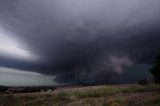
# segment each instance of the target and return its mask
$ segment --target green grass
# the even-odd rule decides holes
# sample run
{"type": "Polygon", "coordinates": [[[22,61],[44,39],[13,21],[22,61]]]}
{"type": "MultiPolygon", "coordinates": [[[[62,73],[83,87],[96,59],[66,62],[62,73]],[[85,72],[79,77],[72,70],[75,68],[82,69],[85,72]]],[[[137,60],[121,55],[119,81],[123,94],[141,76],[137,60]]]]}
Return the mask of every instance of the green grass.
{"type": "Polygon", "coordinates": [[[159,90],[160,92],[160,87],[159,85],[155,85],[153,84],[151,85],[144,85],[146,86],[138,85],[128,85],[124,86],[124,85],[115,86],[111,86],[107,85],[109,86],[92,87],[86,88],[72,92],[72,95],[75,95],[80,98],[85,98],[92,97],[90,98],[95,97],[99,97],[104,96],[111,95],[119,93],[131,93],[144,92],[157,91],[159,90]]]}
{"type": "Polygon", "coordinates": [[[22,94],[18,94],[0,95],[0,106],[160,106],[160,85],[150,84],[152,85],[143,85],[145,86],[139,85],[112,85],[100,86],[96,86],[77,88],[59,89],[53,92],[49,93],[38,93],[22,94]]]}

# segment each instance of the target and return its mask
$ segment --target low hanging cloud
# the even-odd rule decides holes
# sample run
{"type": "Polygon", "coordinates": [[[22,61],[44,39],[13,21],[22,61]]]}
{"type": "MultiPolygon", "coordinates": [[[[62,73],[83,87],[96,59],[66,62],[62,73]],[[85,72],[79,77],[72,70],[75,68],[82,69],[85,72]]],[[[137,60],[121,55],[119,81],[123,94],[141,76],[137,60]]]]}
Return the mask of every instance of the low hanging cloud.
{"type": "Polygon", "coordinates": [[[12,1],[8,0],[0,0],[0,41],[4,42],[0,47],[6,49],[0,49],[0,54],[5,51],[4,56],[0,55],[0,66],[5,67],[41,73],[46,75],[49,74],[56,76],[56,81],[60,83],[82,83],[86,82],[91,83],[108,83],[112,77],[124,72],[126,67],[131,67],[135,64],[152,64],[156,55],[160,52],[159,42],[160,38],[159,22],[160,14],[160,1],[156,0],[133,0],[135,1],[127,0],[44,0],[16,0],[12,1]],[[6,42],[11,40],[11,39],[15,41],[9,43],[6,47],[6,42]],[[2,38],[3,36],[8,37],[7,39],[2,38]]]}

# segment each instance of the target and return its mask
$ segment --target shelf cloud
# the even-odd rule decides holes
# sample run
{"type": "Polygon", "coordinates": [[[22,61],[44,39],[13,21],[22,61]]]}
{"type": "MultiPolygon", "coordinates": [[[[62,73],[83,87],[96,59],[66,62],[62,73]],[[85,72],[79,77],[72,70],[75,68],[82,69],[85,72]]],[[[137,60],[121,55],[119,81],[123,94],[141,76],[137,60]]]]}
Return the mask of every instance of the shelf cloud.
{"type": "Polygon", "coordinates": [[[10,68],[32,72],[40,73],[44,75],[52,75],[57,77],[53,80],[59,83],[108,83],[113,77],[125,72],[126,68],[134,67],[134,65],[146,64],[150,66],[153,63],[154,59],[160,51],[160,29],[160,1],[158,0],[85,0],[11,0],[0,0],[0,66],[3,67],[10,68]]]}

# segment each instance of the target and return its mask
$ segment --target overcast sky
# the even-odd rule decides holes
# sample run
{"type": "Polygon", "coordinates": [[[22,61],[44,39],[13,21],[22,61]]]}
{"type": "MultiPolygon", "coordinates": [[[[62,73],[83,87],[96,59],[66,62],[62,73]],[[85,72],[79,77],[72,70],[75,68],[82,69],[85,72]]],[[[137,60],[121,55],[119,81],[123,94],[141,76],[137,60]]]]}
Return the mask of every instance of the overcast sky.
{"type": "Polygon", "coordinates": [[[116,76],[121,75],[127,71],[125,70],[134,72],[133,69],[141,71],[152,65],[155,57],[160,51],[160,20],[160,0],[0,0],[0,84],[5,85],[32,85],[34,80],[34,85],[47,85],[58,83],[82,83],[86,82],[91,83],[105,83],[109,82],[116,76]],[[145,68],[136,69],[137,65],[141,65],[145,68]],[[49,79],[45,82],[41,81],[44,79],[49,79]]]}

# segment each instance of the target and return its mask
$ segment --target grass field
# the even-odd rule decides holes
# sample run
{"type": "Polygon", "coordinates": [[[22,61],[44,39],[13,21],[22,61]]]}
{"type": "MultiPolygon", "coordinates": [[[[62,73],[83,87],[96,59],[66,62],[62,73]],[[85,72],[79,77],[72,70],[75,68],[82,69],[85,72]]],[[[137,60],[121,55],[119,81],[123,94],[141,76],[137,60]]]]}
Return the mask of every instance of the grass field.
{"type": "Polygon", "coordinates": [[[29,93],[27,94],[6,94],[0,95],[0,106],[160,106],[160,85],[157,85],[152,84],[148,85],[114,85],[94,86],[86,87],[74,88],[70,88],[58,89],[52,92],[29,93]]]}

